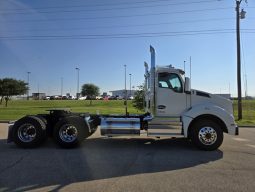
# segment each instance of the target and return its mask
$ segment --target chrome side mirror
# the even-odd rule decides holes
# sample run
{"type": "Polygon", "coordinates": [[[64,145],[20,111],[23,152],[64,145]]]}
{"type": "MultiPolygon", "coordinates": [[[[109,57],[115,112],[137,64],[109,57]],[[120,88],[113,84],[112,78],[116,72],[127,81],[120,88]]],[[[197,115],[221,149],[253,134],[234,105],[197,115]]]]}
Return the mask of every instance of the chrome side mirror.
{"type": "Polygon", "coordinates": [[[190,78],[186,77],[185,78],[185,92],[190,92],[191,90],[190,78]]]}

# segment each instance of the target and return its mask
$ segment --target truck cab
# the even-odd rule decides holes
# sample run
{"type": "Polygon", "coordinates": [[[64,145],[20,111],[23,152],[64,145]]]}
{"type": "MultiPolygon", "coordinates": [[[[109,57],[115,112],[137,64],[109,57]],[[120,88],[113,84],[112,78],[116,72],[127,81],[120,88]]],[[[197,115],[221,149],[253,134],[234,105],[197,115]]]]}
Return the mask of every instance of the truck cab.
{"type": "Polygon", "coordinates": [[[216,95],[201,91],[195,90],[190,88],[190,78],[185,77],[185,73],[182,69],[177,69],[170,65],[168,66],[155,66],[155,51],[153,47],[150,47],[151,57],[151,68],[149,69],[148,65],[145,61],[145,108],[146,112],[150,113],[152,117],[150,121],[148,121],[148,135],[160,137],[165,136],[182,136],[190,138],[197,137],[196,143],[201,143],[208,148],[216,143],[217,139],[222,137],[223,141],[223,132],[224,132],[234,135],[238,135],[238,128],[234,120],[233,113],[232,101],[216,95]]]}

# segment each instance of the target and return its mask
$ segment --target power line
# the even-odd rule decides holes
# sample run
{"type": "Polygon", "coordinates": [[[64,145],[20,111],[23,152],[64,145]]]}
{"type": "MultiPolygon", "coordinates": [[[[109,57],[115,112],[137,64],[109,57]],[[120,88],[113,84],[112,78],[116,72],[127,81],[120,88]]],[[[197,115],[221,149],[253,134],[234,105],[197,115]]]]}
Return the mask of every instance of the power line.
{"type": "Polygon", "coordinates": [[[110,16],[92,17],[86,17],[68,18],[53,18],[49,20],[36,19],[32,20],[10,20],[7,22],[49,22],[54,21],[71,20],[90,20],[105,19],[122,18],[138,17],[151,16],[166,15],[173,14],[190,13],[198,12],[211,11],[220,10],[233,9],[233,7],[225,7],[223,8],[213,8],[205,9],[187,10],[183,11],[167,12],[154,13],[140,14],[128,15],[110,16]]]}
{"type": "MultiPolygon", "coordinates": [[[[174,33],[179,33],[188,32],[192,32],[211,31],[234,31],[234,29],[208,29],[206,30],[198,30],[182,31],[176,31],[160,32],[152,32],[136,33],[130,33],[114,34],[92,34],[82,35],[84,34],[78,35],[33,35],[25,36],[27,35],[19,36],[13,36],[15,37],[21,38],[26,37],[62,37],[79,36],[108,36],[125,35],[135,35],[140,34],[144,35],[153,34],[157,34],[174,33]]],[[[12,37],[12,36],[0,36],[2,38],[7,38],[12,37]]],[[[255,30],[255,29],[251,29],[251,30],[255,30]]]]}
{"type": "MultiPolygon", "coordinates": [[[[172,2],[176,0],[151,0],[149,1],[144,1],[128,2],[116,3],[98,4],[84,5],[86,4],[78,5],[74,5],[56,6],[38,7],[33,7],[25,8],[7,9],[0,9],[0,11],[26,11],[30,9],[30,8],[34,10],[52,9],[72,8],[89,7],[101,7],[125,5],[130,5],[143,4],[147,4],[163,2],[172,2]]],[[[215,0],[202,0],[200,1],[201,3],[206,2],[215,2],[215,0]]],[[[189,4],[189,2],[180,2],[183,4],[189,4]]],[[[173,5],[175,4],[179,4],[177,3],[173,3],[173,5]]]]}
{"type": "MultiPolygon", "coordinates": [[[[194,4],[207,3],[211,3],[216,1],[214,0],[206,0],[202,1],[185,2],[177,3],[172,3],[156,5],[146,5],[138,6],[120,7],[111,8],[97,9],[90,9],[72,10],[60,10],[42,11],[37,11],[35,12],[36,9],[28,10],[31,12],[4,12],[0,11],[0,14],[26,14],[43,13],[61,13],[86,12],[104,11],[115,10],[132,9],[142,8],[157,7],[170,6],[183,5],[194,4]]],[[[65,8],[77,8],[88,7],[85,5],[82,5],[78,6],[65,6],[65,8]]],[[[63,6],[62,7],[63,9],[63,6]]]]}
{"type": "MultiPolygon", "coordinates": [[[[85,6],[88,7],[94,7],[111,6],[115,6],[131,4],[138,4],[149,3],[160,2],[171,1],[175,1],[173,0],[153,0],[149,1],[145,1],[131,2],[114,3],[101,4],[85,5],[67,6],[55,6],[39,7],[34,7],[32,8],[37,10],[46,9],[56,9],[60,8],[75,7],[85,6]]],[[[17,11],[28,10],[28,8],[18,8],[14,9],[4,9],[4,11],[17,11]]]]}
{"type": "MultiPolygon", "coordinates": [[[[139,33],[118,34],[98,34],[94,35],[90,34],[86,35],[41,35],[35,36],[37,35],[27,36],[0,36],[0,39],[5,40],[54,40],[75,39],[103,39],[124,38],[128,38],[149,37],[157,37],[172,36],[193,35],[197,35],[214,34],[235,33],[235,29],[212,29],[208,30],[200,30],[188,31],[162,32],[139,33]]],[[[255,33],[255,29],[244,29],[242,30],[246,32],[244,33],[250,33],[254,34],[255,33]]]]}
{"type": "MultiPolygon", "coordinates": [[[[114,25],[108,26],[110,25],[104,26],[90,26],[89,28],[87,27],[69,28],[50,29],[48,29],[42,28],[44,29],[30,30],[29,28],[29,32],[34,31],[67,31],[82,30],[87,29],[92,30],[90,29],[95,29],[110,28],[108,29],[117,28],[123,28],[138,27],[155,26],[163,25],[176,24],[181,23],[179,24],[185,23],[183,24],[188,23],[204,22],[213,21],[232,20],[236,19],[234,18],[211,18],[209,19],[189,20],[181,21],[161,22],[155,23],[140,24],[122,25],[114,25]]],[[[15,32],[19,32],[21,31],[10,30],[6,30],[7,31],[15,32]]],[[[6,29],[3,29],[1,30],[5,30],[6,29]]]]}

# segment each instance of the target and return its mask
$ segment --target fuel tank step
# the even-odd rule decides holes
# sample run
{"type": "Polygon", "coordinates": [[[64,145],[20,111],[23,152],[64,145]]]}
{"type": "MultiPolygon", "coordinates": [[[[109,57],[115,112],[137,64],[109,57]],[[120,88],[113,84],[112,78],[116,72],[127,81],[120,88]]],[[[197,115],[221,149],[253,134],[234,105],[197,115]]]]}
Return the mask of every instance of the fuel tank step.
{"type": "Polygon", "coordinates": [[[165,137],[163,136],[170,137],[176,137],[181,136],[183,135],[182,122],[180,117],[155,117],[152,121],[148,122],[148,126],[147,135],[150,136],[165,137]]]}
{"type": "Polygon", "coordinates": [[[100,127],[101,131],[101,135],[112,136],[121,136],[140,135],[140,118],[121,117],[104,117],[102,118],[101,119],[101,125],[100,127]]]}

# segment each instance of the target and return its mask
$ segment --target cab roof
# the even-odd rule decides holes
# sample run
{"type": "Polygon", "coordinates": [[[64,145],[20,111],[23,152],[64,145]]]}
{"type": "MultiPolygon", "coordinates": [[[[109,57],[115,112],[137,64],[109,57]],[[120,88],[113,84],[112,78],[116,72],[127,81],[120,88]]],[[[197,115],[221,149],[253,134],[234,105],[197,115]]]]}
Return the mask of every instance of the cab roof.
{"type": "Polygon", "coordinates": [[[167,65],[169,66],[156,66],[156,71],[159,72],[170,72],[177,73],[182,75],[186,74],[185,73],[183,70],[175,68],[171,65],[167,65]]]}

